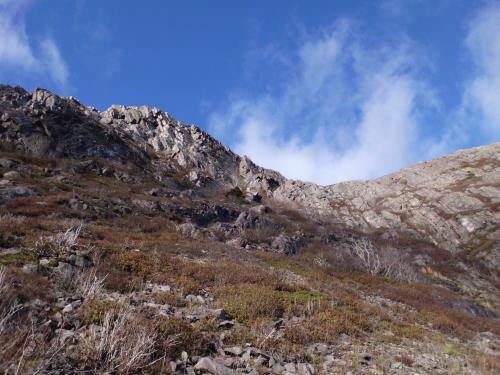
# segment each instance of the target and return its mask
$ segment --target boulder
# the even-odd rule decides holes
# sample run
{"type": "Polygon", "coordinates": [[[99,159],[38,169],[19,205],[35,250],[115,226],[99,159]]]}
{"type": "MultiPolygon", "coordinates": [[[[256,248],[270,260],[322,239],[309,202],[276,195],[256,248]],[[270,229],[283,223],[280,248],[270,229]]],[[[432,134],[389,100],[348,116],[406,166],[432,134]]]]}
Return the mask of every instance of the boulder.
{"type": "Polygon", "coordinates": [[[196,363],[195,368],[196,370],[201,371],[207,372],[214,375],[231,375],[236,374],[236,372],[228,368],[223,365],[218,363],[209,357],[203,357],[196,363]]]}

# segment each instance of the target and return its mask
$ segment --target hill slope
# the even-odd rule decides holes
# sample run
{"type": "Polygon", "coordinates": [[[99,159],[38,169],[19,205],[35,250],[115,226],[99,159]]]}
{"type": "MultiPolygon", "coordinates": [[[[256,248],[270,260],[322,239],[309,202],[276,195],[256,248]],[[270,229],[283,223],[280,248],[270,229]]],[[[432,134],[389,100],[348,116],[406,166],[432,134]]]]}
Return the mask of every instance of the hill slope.
{"type": "Polygon", "coordinates": [[[0,346],[0,372],[19,367],[27,373],[88,371],[202,373],[341,373],[349,371],[375,373],[448,373],[452,370],[468,373],[493,373],[497,371],[500,243],[500,143],[462,151],[370,181],[355,181],[326,186],[289,180],[238,155],[195,126],[186,126],[156,108],[113,106],[102,113],[71,98],[62,98],[40,88],[32,92],[0,85],[0,263],[7,267],[0,275],[0,346]],[[130,343],[114,351],[103,342],[115,325],[120,342],[130,343]],[[124,364],[131,351],[138,354],[128,368],[124,364]]]}

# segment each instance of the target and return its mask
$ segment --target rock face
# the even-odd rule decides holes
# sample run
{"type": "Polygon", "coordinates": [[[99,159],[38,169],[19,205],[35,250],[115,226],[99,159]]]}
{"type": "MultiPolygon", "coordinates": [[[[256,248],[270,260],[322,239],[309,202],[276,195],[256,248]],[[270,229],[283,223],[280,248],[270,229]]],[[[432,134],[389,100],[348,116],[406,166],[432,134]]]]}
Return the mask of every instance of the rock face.
{"type": "Polygon", "coordinates": [[[269,194],[275,199],[284,202],[292,202],[313,212],[332,217],[336,222],[363,229],[380,229],[385,230],[396,229],[410,233],[419,238],[430,240],[435,244],[448,250],[454,251],[480,245],[485,241],[498,239],[500,235],[500,143],[461,151],[454,154],[428,162],[424,162],[372,181],[357,181],[341,183],[324,187],[296,181],[280,180],[280,186],[269,194]]]}
{"type": "MultiPolygon", "coordinates": [[[[218,191],[238,186],[250,196],[258,194],[267,199],[297,208],[330,221],[360,230],[397,230],[431,242],[450,251],[470,250],[487,242],[494,250],[500,250],[498,239],[500,235],[500,143],[462,151],[436,160],[420,163],[414,166],[372,181],[354,181],[325,186],[286,179],[279,173],[259,167],[246,157],[240,157],[198,127],[184,125],[167,114],[155,108],[113,106],[102,113],[71,98],[62,98],[42,89],[37,89],[31,94],[18,87],[0,86],[0,144],[3,151],[20,151],[38,155],[81,159],[93,157],[131,161],[152,171],[162,180],[165,170],[182,172],[195,188],[209,188],[218,191]]],[[[492,263],[500,264],[498,256],[493,255],[492,263]]]]}

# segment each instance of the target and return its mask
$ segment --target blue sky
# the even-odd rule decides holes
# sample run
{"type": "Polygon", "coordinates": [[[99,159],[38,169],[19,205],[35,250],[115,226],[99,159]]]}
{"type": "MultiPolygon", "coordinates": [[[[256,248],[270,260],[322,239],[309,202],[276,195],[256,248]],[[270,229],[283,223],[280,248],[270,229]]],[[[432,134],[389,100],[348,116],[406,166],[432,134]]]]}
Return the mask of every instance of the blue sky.
{"type": "Polygon", "coordinates": [[[196,123],[239,153],[248,155],[258,164],[278,170],[288,177],[328,184],[345,180],[374,178],[419,161],[442,155],[458,149],[500,141],[500,1],[447,0],[315,1],[192,1],[8,0],[0,0],[0,81],[30,90],[40,85],[60,94],[76,96],[84,103],[102,110],[113,104],[157,106],[185,123],[196,123]]]}

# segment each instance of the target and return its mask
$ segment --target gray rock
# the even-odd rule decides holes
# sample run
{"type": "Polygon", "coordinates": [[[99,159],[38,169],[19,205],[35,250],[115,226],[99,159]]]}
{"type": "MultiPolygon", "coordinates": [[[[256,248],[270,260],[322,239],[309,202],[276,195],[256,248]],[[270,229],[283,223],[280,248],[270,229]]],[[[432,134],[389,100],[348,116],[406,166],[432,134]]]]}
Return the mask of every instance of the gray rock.
{"type": "Polygon", "coordinates": [[[0,166],[7,169],[16,166],[17,162],[13,160],[5,158],[0,158],[0,166]]]}
{"type": "Polygon", "coordinates": [[[176,226],[177,231],[178,231],[184,235],[184,236],[192,238],[196,238],[199,236],[200,232],[198,226],[192,223],[184,223],[176,226]]]}
{"type": "Polygon", "coordinates": [[[243,350],[239,347],[231,347],[229,348],[225,348],[224,351],[227,354],[235,356],[241,356],[243,352],[243,350]]]}
{"type": "Polygon", "coordinates": [[[21,178],[21,174],[19,172],[15,171],[9,171],[3,174],[3,176],[4,178],[12,180],[16,180],[21,178]]]}
{"type": "Polygon", "coordinates": [[[64,274],[70,274],[74,272],[75,272],[75,267],[68,263],[64,262],[58,262],[57,269],[58,272],[64,274]]]}
{"type": "Polygon", "coordinates": [[[153,284],[152,287],[152,292],[155,293],[161,292],[159,293],[169,292],[171,291],[171,287],[167,285],[155,284],[153,284]]]}
{"type": "Polygon", "coordinates": [[[285,371],[292,373],[296,373],[296,367],[294,363],[286,363],[284,366],[285,371]]]}
{"type": "Polygon", "coordinates": [[[11,247],[13,248],[10,248],[3,250],[0,251],[0,255],[4,256],[7,255],[16,255],[21,253],[21,249],[16,247],[11,247]]]}
{"type": "Polygon", "coordinates": [[[262,215],[266,213],[271,213],[272,211],[273,210],[269,207],[261,204],[262,205],[258,205],[251,208],[250,211],[255,213],[259,215],[262,215]]]}
{"type": "Polygon", "coordinates": [[[315,370],[313,366],[311,364],[307,363],[299,363],[297,366],[297,371],[299,375],[313,375],[315,374],[315,370]]]}
{"type": "Polygon", "coordinates": [[[29,197],[34,195],[35,193],[30,189],[26,187],[22,186],[19,186],[12,188],[7,191],[6,194],[9,198],[25,197],[29,197]]]}
{"type": "Polygon", "coordinates": [[[199,302],[197,298],[197,296],[190,294],[186,296],[185,299],[188,303],[195,304],[197,304],[199,302]]]}
{"type": "Polygon", "coordinates": [[[39,260],[39,262],[40,266],[47,267],[49,266],[51,262],[50,260],[46,258],[43,258],[39,260]]]}
{"type": "Polygon", "coordinates": [[[68,341],[72,340],[75,336],[75,332],[70,330],[64,329],[59,329],[55,331],[60,344],[66,343],[68,341]]]}
{"type": "Polygon", "coordinates": [[[23,265],[23,269],[25,272],[32,273],[36,273],[38,270],[36,265],[30,263],[28,264],[23,265]]]}
{"type": "Polygon", "coordinates": [[[189,359],[188,353],[184,351],[182,351],[181,355],[181,359],[183,363],[187,363],[189,359]]]}
{"type": "Polygon", "coordinates": [[[218,325],[219,328],[223,328],[227,329],[231,328],[235,325],[235,321],[233,320],[225,320],[221,322],[218,325]]]}
{"type": "Polygon", "coordinates": [[[278,363],[277,363],[272,366],[272,372],[275,374],[281,374],[285,372],[285,367],[284,367],[278,363]]]}
{"type": "Polygon", "coordinates": [[[222,309],[218,309],[212,310],[213,315],[219,320],[228,320],[230,316],[229,315],[226,310],[221,308],[222,309]]]}
{"type": "Polygon", "coordinates": [[[281,234],[272,241],[271,247],[277,251],[286,255],[294,255],[298,254],[299,248],[302,245],[303,239],[299,237],[290,237],[286,235],[281,234]]]}
{"type": "Polygon", "coordinates": [[[201,371],[205,371],[211,374],[218,375],[232,375],[237,373],[234,371],[216,362],[208,357],[203,357],[195,364],[195,369],[201,371]]]}

